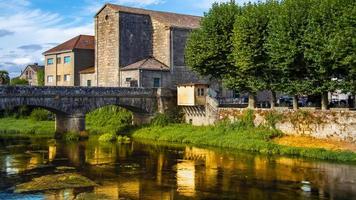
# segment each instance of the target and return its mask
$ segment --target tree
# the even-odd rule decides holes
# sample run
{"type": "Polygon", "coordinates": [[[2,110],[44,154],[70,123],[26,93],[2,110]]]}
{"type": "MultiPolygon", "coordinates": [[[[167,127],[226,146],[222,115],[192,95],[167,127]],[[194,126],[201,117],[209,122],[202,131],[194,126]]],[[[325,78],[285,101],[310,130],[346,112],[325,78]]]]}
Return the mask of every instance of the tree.
{"type": "Polygon", "coordinates": [[[11,79],[11,83],[10,84],[14,86],[19,85],[29,85],[28,81],[24,79],[22,79],[18,77],[11,79]]]}
{"type": "Polygon", "coordinates": [[[304,44],[304,37],[308,22],[308,15],[311,4],[311,0],[286,0],[277,8],[275,17],[271,18],[268,29],[269,29],[269,36],[266,45],[267,50],[270,57],[271,65],[275,67],[277,71],[281,71],[281,74],[278,86],[279,90],[286,93],[294,96],[293,101],[293,108],[298,110],[298,95],[308,94],[313,83],[309,80],[308,75],[310,71],[308,64],[305,59],[304,53],[305,49],[304,44]]]}
{"type": "Polygon", "coordinates": [[[228,3],[214,3],[208,13],[205,13],[201,21],[201,27],[192,32],[187,42],[185,53],[185,58],[187,65],[191,67],[195,71],[204,76],[212,76],[215,78],[222,78],[225,74],[229,73],[229,71],[233,66],[233,62],[231,58],[232,46],[232,40],[231,40],[235,18],[240,12],[241,8],[232,1],[228,3]]]}
{"type": "Polygon", "coordinates": [[[343,12],[344,10],[353,11],[347,8],[354,3],[354,0],[314,0],[310,9],[308,20],[308,25],[306,30],[304,39],[305,47],[305,58],[309,64],[310,74],[309,72],[310,79],[313,83],[311,93],[321,95],[321,104],[322,110],[328,110],[328,92],[334,91],[339,88],[344,88],[346,83],[345,77],[349,74],[348,67],[351,66],[355,66],[355,62],[347,58],[350,54],[352,50],[355,51],[355,46],[352,48],[352,42],[346,41],[345,39],[352,39],[350,34],[348,38],[345,34],[351,26],[345,26],[345,18],[349,17],[350,13],[343,12]]]}
{"type": "Polygon", "coordinates": [[[0,70],[0,85],[8,85],[10,81],[9,73],[8,72],[4,70],[0,70]]]}
{"type": "MultiPolygon", "coordinates": [[[[235,65],[233,69],[225,78],[226,85],[230,88],[240,91],[249,92],[249,108],[255,108],[255,96],[258,91],[269,89],[274,90],[275,81],[277,81],[278,73],[269,63],[270,59],[265,44],[268,37],[268,26],[270,18],[273,14],[274,8],[279,3],[272,1],[266,3],[250,4],[245,5],[241,15],[237,16],[234,27],[233,36],[233,56],[235,65]]],[[[274,107],[274,100],[271,101],[271,106],[274,107]]]]}
{"type": "Polygon", "coordinates": [[[45,84],[45,76],[44,69],[38,69],[37,74],[37,78],[38,86],[44,86],[45,84]]]}

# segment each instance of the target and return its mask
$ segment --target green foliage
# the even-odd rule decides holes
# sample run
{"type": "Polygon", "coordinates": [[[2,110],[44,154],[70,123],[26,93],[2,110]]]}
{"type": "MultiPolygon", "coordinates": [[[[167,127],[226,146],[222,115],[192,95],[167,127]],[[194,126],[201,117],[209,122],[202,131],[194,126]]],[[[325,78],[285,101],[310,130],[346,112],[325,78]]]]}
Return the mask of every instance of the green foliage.
{"type": "Polygon", "coordinates": [[[37,74],[38,87],[39,86],[44,86],[45,84],[45,74],[44,69],[38,69],[37,74]]]}
{"type": "Polygon", "coordinates": [[[121,135],[117,136],[117,142],[120,143],[130,143],[131,141],[132,140],[128,137],[126,136],[122,136],[121,135]]]}
{"type": "Polygon", "coordinates": [[[80,134],[76,132],[69,132],[64,134],[64,139],[63,137],[64,141],[72,142],[75,142],[80,140],[80,134]]]}
{"type": "Polygon", "coordinates": [[[10,79],[9,74],[8,72],[4,70],[0,70],[0,85],[8,85],[10,83],[10,79]]]}
{"type": "Polygon", "coordinates": [[[99,142],[104,143],[113,142],[117,141],[117,137],[116,133],[106,133],[102,135],[101,135],[98,140],[99,142]]]}
{"type": "Polygon", "coordinates": [[[232,89],[243,92],[250,92],[255,94],[259,91],[266,89],[275,89],[271,86],[275,84],[272,82],[277,75],[278,74],[276,70],[272,70],[269,64],[269,56],[265,44],[268,37],[268,28],[269,18],[274,16],[272,14],[276,3],[272,2],[267,3],[250,4],[246,4],[241,14],[237,16],[234,26],[232,39],[234,48],[232,52],[234,63],[235,64],[233,70],[225,76],[224,81],[227,86],[232,89]]]}
{"type": "Polygon", "coordinates": [[[279,113],[276,111],[271,111],[267,113],[265,117],[266,122],[268,127],[275,129],[276,129],[276,124],[283,119],[283,115],[279,113]]]}
{"type": "Polygon", "coordinates": [[[194,30],[191,34],[186,44],[185,57],[187,65],[200,74],[205,76],[212,75],[217,78],[229,72],[233,66],[233,62],[231,58],[232,46],[232,41],[231,41],[233,26],[235,21],[235,17],[240,13],[241,8],[233,2],[228,3],[214,3],[209,11],[204,16],[201,22],[201,28],[194,30]]]}
{"type": "Polygon", "coordinates": [[[163,127],[168,125],[171,121],[169,117],[165,114],[164,114],[158,113],[160,114],[156,114],[156,116],[152,119],[151,123],[152,124],[150,125],[157,126],[163,127]]]}
{"type": "Polygon", "coordinates": [[[249,109],[247,110],[243,113],[241,120],[240,118],[242,124],[246,127],[249,128],[256,126],[254,124],[254,111],[251,109],[249,109]]]}
{"type": "Polygon", "coordinates": [[[34,121],[48,121],[51,114],[50,112],[46,110],[41,108],[36,108],[38,109],[35,109],[31,112],[30,119],[34,121]]]}
{"type": "Polygon", "coordinates": [[[334,151],[330,151],[323,149],[302,148],[294,147],[289,147],[276,144],[271,139],[282,136],[281,132],[273,129],[262,127],[247,127],[239,121],[231,123],[224,121],[215,126],[197,127],[185,124],[174,124],[164,127],[159,127],[155,126],[143,128],[135,131],[132,135],[135,138],[140,139],[180,143],[198,145],[211,146],[256,152],[266,154],[273,154],[305,157],[309,158],[329,160],[348,161],[356,162],[356,154],[351,152],[334,151]]]}
{"type": "Polygon", "coordinates": [[[96,133],[101,133],[110,132],[112,131],[116,133],[128,128],[132,123],[132,113],[125,109],[115,106],[105,106],[107,107],[100,108],[88,114],[87,114],[86,118],[87,128],[91,133],[95,132],[96,133]]]}
{"type": "Polygon", "coordinates": [[[53,121],[33,121],[29,119],[25,119],[19,118],[21,119],[11,118],[0,118],[0,136],[7,136],[11,137],[20,136],[43,137],[53,137],[54,135],[55,130],[55,126],[53,121]]]}
{"type": "Polygon", "coordinates": [[[22,79],[18,77],[11,79],[11,81],[10,85],[14,86],[19,85],[29,85],[28,81],[24,79],[22,79]]]}

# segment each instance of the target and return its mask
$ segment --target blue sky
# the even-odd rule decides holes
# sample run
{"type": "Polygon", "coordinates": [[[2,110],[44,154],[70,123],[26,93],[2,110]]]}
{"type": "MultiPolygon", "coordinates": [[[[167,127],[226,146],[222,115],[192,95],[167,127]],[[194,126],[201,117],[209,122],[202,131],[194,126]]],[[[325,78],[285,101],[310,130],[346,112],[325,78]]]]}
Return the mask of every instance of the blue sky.
{"type": "MultiPolygon", "coordinates": [[[[21,70],[28,64],[36,62],[43,63],[44,58],[41,53],[56,45],[80,34],[94,34],[94,28],[93,17],[98,10],[107,2],[123,5],[165,11],[196,15],[202,16],[204,12],[208,11],[212,3],[216,1],[221,2],[229,0],[109,0],[105,1],[101,0],[0,0],[0,70],[5,70],[9,71],[11,77],[18,76],[21,70]]],[[[249,0],[236,0],[236,2],[241,3],[247,2],[249,0]]]]}

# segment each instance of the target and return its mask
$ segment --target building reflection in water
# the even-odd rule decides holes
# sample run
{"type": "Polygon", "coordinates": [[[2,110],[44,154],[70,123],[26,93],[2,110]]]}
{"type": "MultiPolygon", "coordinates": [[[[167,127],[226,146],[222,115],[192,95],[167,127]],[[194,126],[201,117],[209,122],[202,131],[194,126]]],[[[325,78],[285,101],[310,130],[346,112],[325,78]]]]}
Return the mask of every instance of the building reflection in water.
{"type": "MultiPolygon", "coordinates": [[[[46,144],[41,150],[33,151],[29,150],[22,154],[6,154],[0,156],[1,169],[8,174],[17,174],[37,167],[47,163],[57,166],[67,165],[76,166],[79,173],[95,181],[99,186],[87,190],[87,192],[104,195],[110,199],[128,199],[169,200],[191,198],[199,199],[208,196],[212,199],[219,199],[223,194],[231,199],[238,195],[247,199],[275,198],[292,199],[293,195],[287,196],[288,192],[303,198],[323,198],[327,199],[336,195],[340,195],[346,197],[352,195],[356,188],[355,181],[356,168],[351,165],[345,165],[334,163],[309,161],[301,159],[282,157],[270,157],[245,153],[227,153],[222,150],[215,150],[192,147],[174,147],[136,143],[126,145],[118,144],[102,145],[96,142],[88,141],[71,144],[46,144]],[[306,193],[301,190],[301,181],[310,181],[312,192],[306,193]]],[[[60,191],[45,192],[46,199],[69,199],[73,198],[82,191],[72,190],[62,190],[60,191]]]]}

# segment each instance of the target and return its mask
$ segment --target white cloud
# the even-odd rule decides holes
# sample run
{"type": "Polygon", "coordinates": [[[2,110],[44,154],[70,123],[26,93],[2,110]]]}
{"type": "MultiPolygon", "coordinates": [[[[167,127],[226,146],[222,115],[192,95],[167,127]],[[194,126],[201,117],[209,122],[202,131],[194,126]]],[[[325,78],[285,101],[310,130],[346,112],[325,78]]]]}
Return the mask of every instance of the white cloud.
{"type": "Polygon", "coordinates": [[[72,21],[68,22],[61,16],[57,13],[45,12],[39,9],[31,9],[29,6],[30,2],[26,0],[0,0],[0,7],[5,8],[4,12],[0,13],[0,30],[5,30],[11,34],[4,37],[0,37],[0,70],[5,69],[9,70],[12,76],[16,76],[20,74],[20,69],[25,67],[25,65],[36,62],[43,63],[43,59],[42,52],[54,46],[80,34],[94,34],[94,27],[93,22],[84,24],[79,26],[72,21]],[[17,47],[27,47],[34,46],[37,45],[43,47],[43,49],[38,48],[33,50],[20,48],[17,47]],[[18,66],[9,66],[9,63],[13,63],[18,66]],[[7,15],[8,11],[13,11],[17,11],[7,15]]]}

